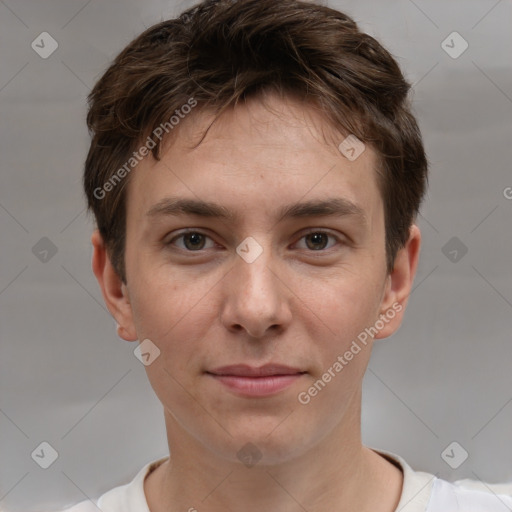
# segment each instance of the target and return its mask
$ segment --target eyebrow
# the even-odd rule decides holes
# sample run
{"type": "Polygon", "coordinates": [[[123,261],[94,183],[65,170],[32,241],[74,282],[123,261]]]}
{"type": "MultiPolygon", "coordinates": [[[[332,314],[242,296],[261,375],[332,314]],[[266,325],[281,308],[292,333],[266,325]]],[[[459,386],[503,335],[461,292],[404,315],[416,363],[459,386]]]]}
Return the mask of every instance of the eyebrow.
{"type": "MultiPolygon", "coordinates": [[[[282,207],[278,210],[277,223],[287,218],[298,218],[328,216],[338,217],[349,216],[355,216],[366,222],[366,215],[363,209],[348,199],[342,198],[330,198],[323,200],[315,200],[293,203],[282,207]]],[[[217,218],[235,223],[239,220],[239,215],[223,206],[215,203],[192,199],[168,197],[163,199],[149,209],[146,215],[150,217],[167,216],[195,215],[207,218],[217,218]]]]}

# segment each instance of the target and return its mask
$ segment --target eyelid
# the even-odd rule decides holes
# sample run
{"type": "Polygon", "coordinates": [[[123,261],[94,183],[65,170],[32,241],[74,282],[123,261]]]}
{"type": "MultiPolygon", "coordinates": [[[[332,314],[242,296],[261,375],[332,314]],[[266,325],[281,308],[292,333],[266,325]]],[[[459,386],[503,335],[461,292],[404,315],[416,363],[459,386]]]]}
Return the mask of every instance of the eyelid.
{"type": "MultiPolygon", "coordinates": [[[[305,231],[300,232],[300,235],[297,240],[293,245],[297,243],[309,234],[324,234],[335,239],[338,243],[335,245],[346,245],[347,241],[337,234],[334,234],[331,230],[324,228],[309,228],[305,231]]],[[[307,252],[316,253],[328,252],[334,248],[334,246],[328,249],[323,249],[316,251],[310,250],[307,252]]]]}
{"type": "MultiPolygon", "coordinates": [[[[212,237],[206,232],[199,228],[186,228],[181,230],[174,234],[172,238],[168,240],[164,239],[164,246],[174,246],[173,242],[177,240],[190,233],[199,234],[211,240],[215,243],[212,237]]],[[[197,251],[193,251],[182,249],[183,250],[190,253],[195,252],[200,252],[206,249],[202,249],[197,251]]],[[[180,249],[182,248],[177,248],[180,249]]]]}
{"type": "MultiPolygon", "coordinates": [[[[199,234],[207,238],[216,243],[210,235],[200,228],[186,228],[179,231],[169,240],[164,242],[164,246],[172,246],[187,253],[200,253],[209,249],[200,249],[195,251],[179,248],[174,245],[175,241],[190,233],[199,234]]],[[[292,245],[296,244],[309,234],[318,234],[316,233],[324,234],[335,239],[337,241],[337,245],[346,245],[348,241],[343,239],[343,237],[333,233],[331,230],[324,228],[316,228],[312,227],[300,232],[300,235],[292,245]]],[[[336,246],[334,246],[328,249],[323,249],[316,251],[311,250],[307,252],[318,252],[316,253],[328,252],[336,246]]]]}

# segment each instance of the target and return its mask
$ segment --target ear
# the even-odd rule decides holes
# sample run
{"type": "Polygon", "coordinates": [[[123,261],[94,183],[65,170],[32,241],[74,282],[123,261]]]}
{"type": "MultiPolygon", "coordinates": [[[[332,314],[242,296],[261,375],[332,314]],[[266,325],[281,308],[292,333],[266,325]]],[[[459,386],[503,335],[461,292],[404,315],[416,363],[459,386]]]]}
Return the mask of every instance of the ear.
{"type": "Polygon", "coordinates": [[[105,303],[109,311],[116,321],[118,325],[117,330],[119,336],[127,341],[136,341],[138,338],[135,329],[130,301],[127,287],[122,281],[114,269],[99,230],[95,230],[91,238],[93,247],[92,268],[100,286],[105,303]]]}
{"type": "Polygon", "coordinates": [[[380,316],[384,324],[384,328],[375,335],[375,339],[382,339],[390,336],[397,331],[402,322],[403,317],[416,273],[420,250],[421,240],[421,234],[417,225],[414,224],[410,227],[408,240],[403,248],[398,251],[395,259],[393,271],[388,276],[381,303],[380,316]]]}

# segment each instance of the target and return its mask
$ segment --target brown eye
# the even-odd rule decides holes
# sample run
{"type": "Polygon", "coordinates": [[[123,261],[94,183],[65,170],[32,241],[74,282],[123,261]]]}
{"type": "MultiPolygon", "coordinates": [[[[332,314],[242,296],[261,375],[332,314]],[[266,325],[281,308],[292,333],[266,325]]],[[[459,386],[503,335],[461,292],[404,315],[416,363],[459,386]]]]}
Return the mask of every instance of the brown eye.
{"type": "Polygon", "coordinates": [[[315,250],[320,250],[325,248],[328,242],[328,236],[324,233],[312,233],[305,236],[307,243],[308,248],[315,250]]]}
{"type": "Polygon", "coordinates": [[[206,240],[210,238],[206,235],[197,231],[190,231],[181,234],[175,237],[166,244],[169,245],[174,245],[183,250],[190,252],[197,252],[205,249],[206,240]],[[179,245],[175,244],[176,240],[183,240],[183,244],[179,245]]]}
{"type": "Polygon", "coordinates": [[[187,248],[192,250],[197,249],[202,249],[204,246],[204,236],[199,233],[188,233],[183,236],[184,244],[187,248]]]}
{"type": "Polygon", "coordinates": [[[326,249],[329,249],[335,245],[340,242],[338,238],[331,234],[323,231],[316,231],[305,234],[301,239],[306,241],[305,245],[307,250],[314,251],[322,251],[326,249]],[[336,242],[329,247],[328,248],[329,239],[333,240],[336,242]]]}

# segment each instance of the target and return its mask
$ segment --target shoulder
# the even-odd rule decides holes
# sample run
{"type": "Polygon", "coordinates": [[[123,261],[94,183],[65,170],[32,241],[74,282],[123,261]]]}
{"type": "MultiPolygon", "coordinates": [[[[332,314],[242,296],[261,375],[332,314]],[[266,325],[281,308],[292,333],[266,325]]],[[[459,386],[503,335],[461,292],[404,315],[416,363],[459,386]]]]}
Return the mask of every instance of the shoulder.
{"type": "Polygon", "coordinates": [[[512,512],[512,483],[492,484],[467,479],[457,481],[453,483],[441,479],[432,474],[413,470],[402,457],[396,454],[382,450],[374,450],[401,468],[404,476],[402,494],[396,511],[406,512],[512,512]]]}
{"type": "Polygon", "coordinates": [[[497,494],[503,494],[507,496],[512,496],[512,481],[508,482],[496,483],[489,483],[476,480],[466,479],[462,479],[454,482],[454,485],[461,487],[484,491],[485,492],[491,492],[497,494]]]}
{"type": "Polygon", "coordinates": [[[512,496],[494,493],[490,490],[485,491],[461,486],[438,478],[436,478],[433,483],[431,495],[426,512],[501,512],[512,509],[512,496]]]}
{"type": "Polygon", "coordinates": [[[83,501],[71,507],[58,512],[149,512],[144,490],[144,481],[147,475],[167,459],[167,457],[151,462],[145,465],[129,483],[112,488],[104,494],[97,500],[91,500],[83,501]]]}
{"type": "Polygon", "coordinates": [[[98,506],[93,502],[89,500],[88,501],[84,501],[77,504],[69,508],[67,508],[61,511],[62,512],[98,512],[98,506]]]}

